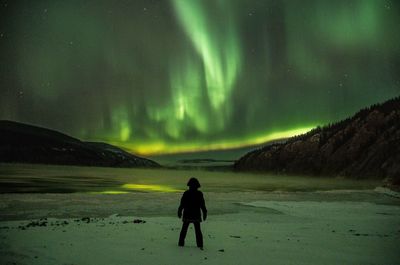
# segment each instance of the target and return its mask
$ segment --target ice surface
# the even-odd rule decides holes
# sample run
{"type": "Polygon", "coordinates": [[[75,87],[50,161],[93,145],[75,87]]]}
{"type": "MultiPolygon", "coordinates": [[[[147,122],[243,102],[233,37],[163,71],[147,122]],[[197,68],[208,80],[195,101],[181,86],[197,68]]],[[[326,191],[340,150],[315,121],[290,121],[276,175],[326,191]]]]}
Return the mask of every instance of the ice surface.
{"type": "Polygon", "coordinates": [[[124,169],[13,165],[0,166],[0,182],[5,193],[0,194],[0,264],[93,264],[97,265],[122,264],[208,264],[212,265],[229,264],[301,264],[400,264],[398,248],[400,241],[400,200],[374,189],[379,183],[375,181],[355,181],[340,179],[329,179],[242,174],[223,172],[124,169]],[[179,200],[187,180],[192,175],[200,180],[209,213],[207,221],[202,223],[205,246],[204,252],[196,248],[193,229],[189,230],[185,248],[178,248],[177,243],[181,222],[176,216],[179,200]],[[121,191],[122,193],[102,193],[102,191],[121,191]],[[13,190],[20,193],[8,193],[13,190]]]}

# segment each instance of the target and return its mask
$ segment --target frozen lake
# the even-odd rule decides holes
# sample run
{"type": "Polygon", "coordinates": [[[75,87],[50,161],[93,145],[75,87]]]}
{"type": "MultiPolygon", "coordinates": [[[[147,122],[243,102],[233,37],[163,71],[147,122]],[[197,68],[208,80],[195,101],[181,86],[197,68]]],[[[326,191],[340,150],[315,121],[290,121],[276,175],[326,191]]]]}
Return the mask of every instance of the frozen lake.
{"type": "Polygon", "coordinates": [[[0,213],[0,220],[14,220],[47,217],[75,217],[83,215],[102,217],[117,213],[122,215],[159,216],[175,216],[180,197],[186,186],[189,177],[195,177],[199,179],[202,185],[201,189],[205,195],[206,200],[210,202],[208,206],[211,214],[237,213],[247,208],[239,203],[248,203],[261,200],[277,201],[349,201],[372,202],[390,204],[398,201],[373,190],[382,183],[375,180],[365,180],[359,181],[340,178],[327,178],[284,176],[228,172],[213,172],[201,170],[137,169],[60,166],[53,166],[18,164],[0,164],[0,206],[4,207],[0,213]]]}
{"type": "Polygon", "coordinates": [[[278,176],[263,174],[240,173],[227,171],[184,170],[162,169],[138,169],[60,166],[33,165],[23,164],[0,164],[0,193],[91,193],[118,194],[136,192],[179,192],[185,189],[187,180],[191,177],[197,177],[201,182],[203,191],[210,192],[255,191],[315,191],[338,190],[359,190],[372,189],[382,184],[377,180],[353,180],[341,178],[304,177],[292,176],[278,176]]]}
{"type": "Polygon", "coordinates": [[[211,172],[198,170],[132,169],[0,164],[0,257],[3,264],[178,264],[182,263],[211,264],[271,264],[399,264],[398,245],[400,241],[400,202],[398,198],[389,196],[374,188],[382,184],[378,181],[368,180],[359,181],[336,178],[315,178],[278,176],[227,172],[211,172]],[[189,230],[186,248],[178,248],[177,243],[181,222],[176,215],[180,198],[189,177],[196,177],[200,180],[209,213],[207,221],[201,224],[205,240],[205,250],[201,251],[195,247],[194,232],[189,230]],[[144,222],[135,223],[138,219],[144,222]]]}

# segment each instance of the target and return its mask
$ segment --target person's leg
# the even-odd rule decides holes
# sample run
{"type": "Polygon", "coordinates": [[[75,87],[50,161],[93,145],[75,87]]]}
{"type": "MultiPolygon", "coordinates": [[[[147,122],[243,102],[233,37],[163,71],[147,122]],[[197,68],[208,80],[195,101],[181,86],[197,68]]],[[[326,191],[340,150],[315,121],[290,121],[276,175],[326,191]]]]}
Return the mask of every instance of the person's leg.
{"type": "Polygon", "coordinates": [[[182,228],[180,234],[179,241],[178,245],[180,246],[184,246],[185,239],[189,225],[191,223],[187,222],[183,222],[182,224],[182,228]]]}
{"type": "Polygon", "coordinates": [[[196,241],[197,245],[199,248],[203,248],[203,238],[200,225],[200,222],[194,222],[195,231],[196,237],[196,241]]]}

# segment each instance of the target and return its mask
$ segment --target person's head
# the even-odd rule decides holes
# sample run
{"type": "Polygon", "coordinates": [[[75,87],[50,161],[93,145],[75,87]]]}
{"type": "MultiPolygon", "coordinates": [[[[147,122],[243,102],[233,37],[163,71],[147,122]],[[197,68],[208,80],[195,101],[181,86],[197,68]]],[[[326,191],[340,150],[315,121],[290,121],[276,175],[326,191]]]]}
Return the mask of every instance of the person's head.
{"type": "Polygon", "coordinates": [[[190,189],[197,189],[201,187],[200,183],[199,182],[196,178],[190,178],[187,184],[187,187],[188,185],[190,189]]]}

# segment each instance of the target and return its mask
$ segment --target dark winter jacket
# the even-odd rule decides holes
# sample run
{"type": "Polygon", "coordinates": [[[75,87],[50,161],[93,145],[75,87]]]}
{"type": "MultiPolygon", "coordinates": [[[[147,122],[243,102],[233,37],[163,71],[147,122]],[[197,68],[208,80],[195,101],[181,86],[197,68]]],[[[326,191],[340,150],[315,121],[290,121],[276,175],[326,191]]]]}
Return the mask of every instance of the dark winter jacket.
{"type": "Polygon", "coordinates": [[[200,209],[203,213],[203,219],[205,220],[207,216],[207,210],[205,204],[204,198],[202,192],[196,189],[190,189],[186,191],[185,191],[181,199],[181,202],[178,211],[178,216],[181,217],[183,210],[183,221],[186,222],[202,222],[201,215],[200,209]]]}

